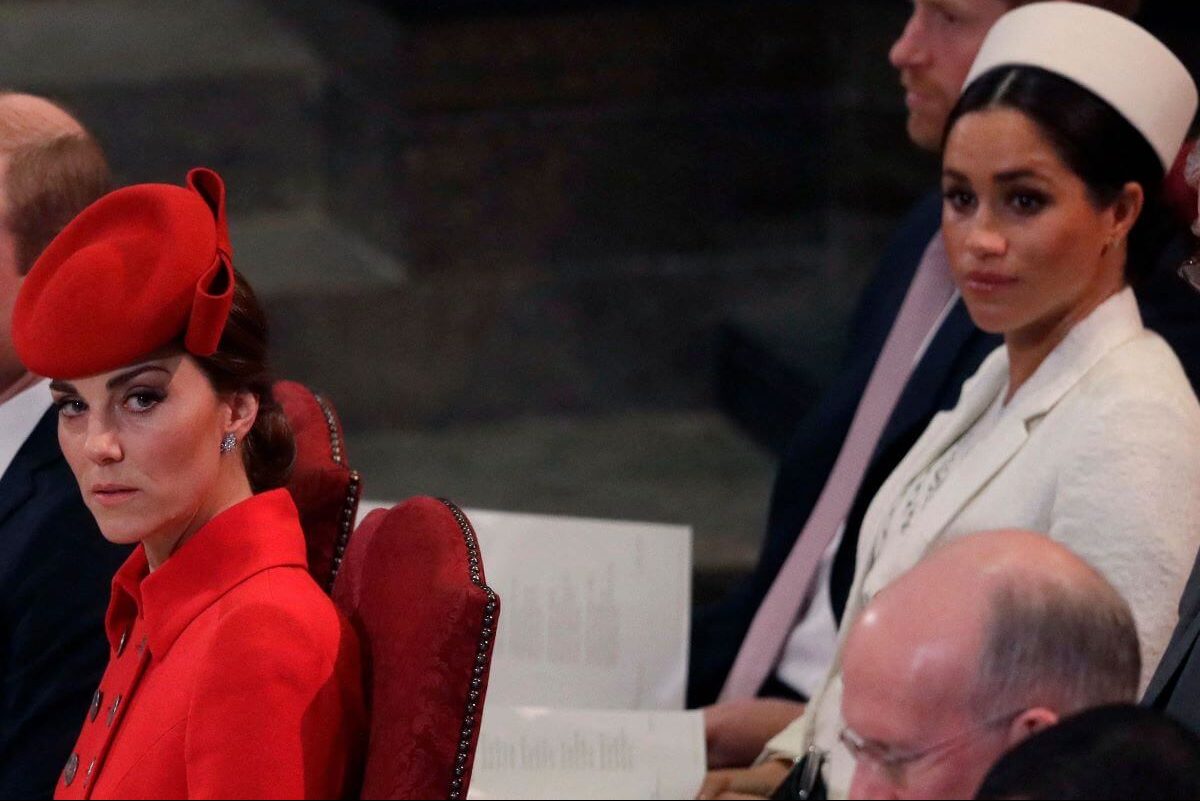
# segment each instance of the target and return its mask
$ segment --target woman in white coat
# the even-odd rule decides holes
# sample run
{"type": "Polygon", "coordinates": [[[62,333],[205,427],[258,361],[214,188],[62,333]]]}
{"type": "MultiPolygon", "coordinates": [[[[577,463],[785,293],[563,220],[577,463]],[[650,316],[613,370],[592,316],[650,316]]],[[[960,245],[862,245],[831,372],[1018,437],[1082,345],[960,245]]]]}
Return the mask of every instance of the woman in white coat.
{"type": "MultiPolygon", "coordinates": [[[[1162,179],[1181,146],[1197,106],[1195,85],[1178,59],[1136,25],[1109,13],[1070,2],[1029,5],[1002,18],[986,41],[947,129],[944,157],[944,242],[955,279],[975,324],[1006,339],[966,384],[957,407],[936,417],[872,502],[860,532],[855,576],[842,624],[843,639],[868,600],[940,542],[975,532],[1009,528],[1042,530],[1089,561],[1123,593],[1135,614],[1144,661],[1143,688],[1172,633],[1177,604],[1200,540],[1200,406],[1173,351],[1143,326],[1130,285],[1152,263],[1166,216],[1162,179]]],[[[841,669],[837,660],[804,717],[768,745],[778,755],[800,755],[811,745],[832,752],[827,778],[834,795],[846,792],[854,762],[840,743],[841,669]]]]}

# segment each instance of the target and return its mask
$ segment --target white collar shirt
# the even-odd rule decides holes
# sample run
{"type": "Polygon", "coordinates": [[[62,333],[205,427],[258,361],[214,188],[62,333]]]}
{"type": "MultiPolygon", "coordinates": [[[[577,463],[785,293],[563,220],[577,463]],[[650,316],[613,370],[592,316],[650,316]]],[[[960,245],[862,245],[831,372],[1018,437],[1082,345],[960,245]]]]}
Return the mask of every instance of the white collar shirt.
{"type": "Polygon", "coordinates": [[[17,454],[28,439],[52,403],[48,380],[42,380],[0,405],[0,476],[7,471],[17,454]]]}

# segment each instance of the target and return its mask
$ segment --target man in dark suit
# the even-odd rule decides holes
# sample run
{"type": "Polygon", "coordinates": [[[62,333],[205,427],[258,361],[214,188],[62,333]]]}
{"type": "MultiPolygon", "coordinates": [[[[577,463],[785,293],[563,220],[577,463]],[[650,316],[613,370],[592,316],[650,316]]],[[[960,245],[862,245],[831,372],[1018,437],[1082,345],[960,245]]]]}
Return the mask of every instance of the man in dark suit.
{"type": "MultiPolygon", "coordinates": [[[[1143,704],[1167,713],[1200,734],[1200,622],[1200,558],[1198,558],[1181,600],[1179,608],[1179,621],[1171,641],[1148,687],[1143,700],[1143,704]]],[[[1200,292],[1200,201],[1191,229],[1197,240],[1196,255],[1188,262],[1183,271],[1196,290],[1200,292]]],[[[1200,190],[1200,142],[1192,152],[1187,167],[1187,182],[1193,189],[1200,190]]]]}
{"type": "Polygon", "coordinates": [[[109,653],[102,628],[113,574],[129,552],[103,540],[57,444],[57,418],[46,383],[28,374],[16,358],[9,333],[13,304],[22,279],[42,250],[64,225],[108,188],[110,177],[102,151],[86,131],[62,109],[40,98],[12,93],[0,95],[0,799],[49,797],[87,713],[109,653]]]}
{"type": "Polygon", "coordinates": [[[1179,608],[1180,614],[1179,623],[1143,698],[1143,705],[1162,711],[1184,724],[1194,731],[1200,734],[1200,631],[1200,561],[1198,561],[1186,586],[1179,608]]]}
{"type": "MultiPolygon", "coordinates": [[[[918,274],[938,267],[929,264],[941,223],[940,193],[927,196],[913,210],[891,241],[852,321],[850,356],[835,381],[800,426],[778,472],[764,547],[757,568],[720,603],[697,611],[693,627],[688,706],[706,706],[710,768],[749,764],[769,739],[803,711],[803,700],[817,689],[811,676],[822,676],[853,575],[858,528],[876,491],[938,411],[954,406],[962,384],[1000,342],[974,328],[960,299],[951,299],[941,316],[922,322],[925,338],[911,365],[898,363],[879,371],[890,338],[910,321],[896,323],[918,274]],[[763,680],[749,670],[755,690],[733,684],[754,645],[752,634],[760,629],[766,600],[792,577],[783,568],[811,535],[831,544],[817,570],[797,573],[812,582],[799,590],[790,630],[768,639],[770,669],[763,680]],[[877,434],[865,444],[870,457],[848,475],[835,471],[849,446],[876,379],[874,372],[884,372],[900,380],[877,434]],[[851,482],[844,507],[814,530],[813,524],[835,481],[851,482]]],[[[889,55],[907,92],[909,137],[921,148],[938,151],[947,118],[974,57],[992,24],[1021,0],[915,0],[910,21],[889,55]]],[[[1164,265],[1138,293],[1145,321],[1172,343],[1196,384],[1200,373],[1200,300],[1185,297],[1173,271],[1164,265]]],[[[1130,16],[1136,11],[1137,2],[1097,0],[1093,3],[1130,16]]]]}

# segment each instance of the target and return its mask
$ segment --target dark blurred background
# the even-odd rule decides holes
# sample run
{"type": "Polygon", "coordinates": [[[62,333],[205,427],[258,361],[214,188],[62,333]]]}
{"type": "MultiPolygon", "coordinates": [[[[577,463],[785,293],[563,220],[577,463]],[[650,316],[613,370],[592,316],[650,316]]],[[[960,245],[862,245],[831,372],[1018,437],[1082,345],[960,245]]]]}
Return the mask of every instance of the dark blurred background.
{"type": "MultiPolygon", "coordinates": [[[[278,369],[329,395],[349,428],[351,461],[364,471],[368,496],[390,500],[417,493],[448,495],[471,506],[682,522],[697,526],[698,596],[709,597],[751,563],[761,535],[776,452],[840,359],[847,315],[899,215],[936,181],[936,163],[906,143],[901,92],[885,57],[910,8],[903,0],[638,2],[613,0],[397,2],[354,0],[0,0],[0,75],[8,87],[50,94],[74,108],[104,141],[121,181],[180,181],[192,164],[215,166],[230,183],[236,262],[262,293],[273,316],[278,369]]],[[[1200,68],[1200,13],[1193,4],[1149,0],[1143,21],[1200,68]]]]}

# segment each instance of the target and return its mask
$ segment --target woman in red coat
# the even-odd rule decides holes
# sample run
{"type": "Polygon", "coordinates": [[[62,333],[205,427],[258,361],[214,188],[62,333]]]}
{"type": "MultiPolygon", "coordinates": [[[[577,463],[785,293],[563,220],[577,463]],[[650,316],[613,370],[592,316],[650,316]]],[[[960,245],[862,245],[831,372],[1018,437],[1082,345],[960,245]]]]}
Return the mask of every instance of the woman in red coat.
{"type": "Polygon", "coordinates": [[[106,623],[111,659],[57,788],[57,798],[336,798],[354,789],[364,727],[359,645],[350,627],[309,575],[297,512],[284,486],[295,450],[285,421],[271,394],[265,366],[266,319],[247,284],[233,270],[224,212],[224,188],[215,172],[194,169],[186,187],[144,185],[118,190],[90,206],[55,239],[24,282],[13,317],[17,351],[32,372],[50,377],[59,415],[59,440],[88,506],[109,541],[140,545],[115,577],[106,623]]]}

